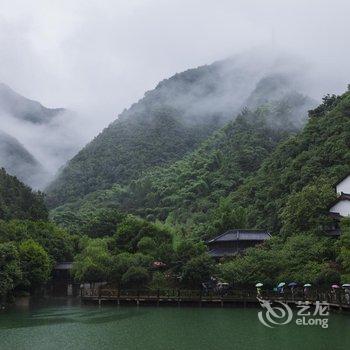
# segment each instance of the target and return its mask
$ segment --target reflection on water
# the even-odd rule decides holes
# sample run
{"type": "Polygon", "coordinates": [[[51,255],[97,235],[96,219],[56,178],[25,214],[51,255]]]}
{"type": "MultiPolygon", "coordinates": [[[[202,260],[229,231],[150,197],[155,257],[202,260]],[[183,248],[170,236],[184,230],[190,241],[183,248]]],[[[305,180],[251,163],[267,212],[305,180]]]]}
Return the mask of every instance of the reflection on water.
{"type": "Polygon", "coordinates": [[[86,306],[82,307],[78,301],[74,299],[57,299],[55,300],[44,300],[40,302],[35,302],[24,307],[23,305],[14,307],[7,312],[6,317],[0,317],[0,330],[5,329],[12,329],[53,325],[66,323],[99,324],[110,322],[116,322],[133,317],[138,317],[142,315],[146,309],[128,308],[119,308],[117,313],[114,307],[104,308],[96,308],[96,306],[86,306]]]}
{"type": "Polygon", "coordinates": [[[329,321],[329,330],[318,327],[301,327],[291,324],[274,329],[269,329],[260,324],[257,318],[257,309],[203,308],[151,307],[83,306],[73,299],[43,301],[39,303],[32,303],[27,307],[15,307],[0,314],[0,350],[12,349],[59,350],[71,349],[78,350],[83,349],[158,350],[237,349],[326,349],[348,349],[350,345],[350,315],[333,314],[329,321]]]}

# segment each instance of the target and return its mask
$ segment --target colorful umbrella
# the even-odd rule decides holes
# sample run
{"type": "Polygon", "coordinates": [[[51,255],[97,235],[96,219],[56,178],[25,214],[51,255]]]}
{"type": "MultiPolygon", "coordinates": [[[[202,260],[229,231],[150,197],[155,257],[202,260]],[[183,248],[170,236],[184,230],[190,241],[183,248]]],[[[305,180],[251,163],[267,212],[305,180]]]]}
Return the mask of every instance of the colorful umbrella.
{"type": "Polygon", "coordinates": [[[335,284],[334,283],[331,287],[335,289],[341,288],[337,285],[335,284]]]}
{"type": "Polygon", "coordinates": [[[262,287],[263,285],[263,284],[259,282],[259,283],[256,284],[255,287],[262,287]]]}
{"type": "Polygon", "coordinates": [[[278,286],[279,288],[285,286],[286,283],[284,282],[282,282],[278,284],[278,286]]]}
{"type": "Polygon", "coordinates": [[[308,284],[304,284],[304,287],[311,287],[311,284],[307,283],[308,284]]]}

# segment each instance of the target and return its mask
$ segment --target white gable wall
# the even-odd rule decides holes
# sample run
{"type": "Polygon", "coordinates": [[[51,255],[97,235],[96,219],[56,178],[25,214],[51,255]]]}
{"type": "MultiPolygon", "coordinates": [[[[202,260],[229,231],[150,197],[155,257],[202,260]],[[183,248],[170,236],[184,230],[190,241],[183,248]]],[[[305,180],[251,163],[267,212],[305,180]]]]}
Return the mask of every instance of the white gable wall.
{"type": "Polygon", "coordinates": [[[338,213],[342,216],[347,217],[345,216],[350,216],[350,201],[348,200],[344,200],[340,201],[330,208],[330,212],[337,213],[338,213]]]}
{"type": "Polygon", "coordinates": [[[348,176],[336,186],[337,193],[340,194],[341,192],[345,193],[350,194],[350,175],[348,176]]]}

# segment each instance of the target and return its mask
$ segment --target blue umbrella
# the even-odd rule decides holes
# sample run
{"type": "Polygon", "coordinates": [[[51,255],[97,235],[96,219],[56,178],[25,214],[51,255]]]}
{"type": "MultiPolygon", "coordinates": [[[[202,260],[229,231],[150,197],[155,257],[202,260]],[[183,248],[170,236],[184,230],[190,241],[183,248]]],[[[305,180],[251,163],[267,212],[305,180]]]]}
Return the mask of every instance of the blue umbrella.
{"type": "Polygon", "coordinates": [[[287,285],[290,287],[294,287],[298,285],[298,283],[294,282],[292,282],[287,285]]]}

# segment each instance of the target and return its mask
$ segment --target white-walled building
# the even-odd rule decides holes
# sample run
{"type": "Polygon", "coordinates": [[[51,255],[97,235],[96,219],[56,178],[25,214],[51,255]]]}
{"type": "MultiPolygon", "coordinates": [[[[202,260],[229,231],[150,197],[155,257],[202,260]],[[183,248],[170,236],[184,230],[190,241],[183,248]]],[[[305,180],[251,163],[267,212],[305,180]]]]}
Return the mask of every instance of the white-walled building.
{"type": "Polygon", "coordinates": [[[337,194],[341,195],[342,193],[346,194],[350,194],[350,174],[349,174],[341,180],[336,184],[336,190],[337,194]]]}
{"type": "Polygon", "coordinates": [[[336,185],[336,191],[338,195],[337,199],[329,209],[330,213],[334,215],[338,215],[342,217],[350,217],[350,174],[349,174],[338,182],[336,185]]]}

